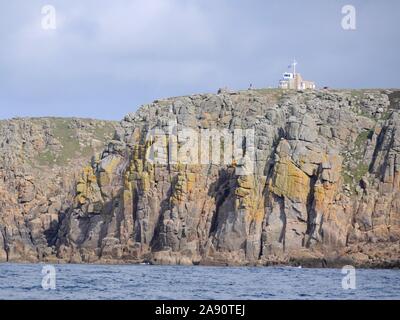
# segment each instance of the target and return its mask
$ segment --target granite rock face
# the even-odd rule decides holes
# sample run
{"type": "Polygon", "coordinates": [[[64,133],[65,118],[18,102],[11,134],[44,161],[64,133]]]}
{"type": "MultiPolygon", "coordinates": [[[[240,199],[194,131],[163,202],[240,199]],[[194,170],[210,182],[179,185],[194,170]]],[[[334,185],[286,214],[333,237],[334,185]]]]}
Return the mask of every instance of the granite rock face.
{"type": "Polygon", "coordinates": [[[0,121],[0,261],[28,261],[35,262],[55,257],[56,249],[55,245],[61,219],[70,208],[75,185],[75,176],[79,174],[82,167],[82,163],[89,162],[91,155],[103,149],[106,142],[113,137],[117,123],[94,120],[49,118],[21,118],[16,119],[0,121]]]}
{"type": "MultiPolygon", "coordinates": [[[[88,262],[148,262],[158,264],[192,264],[245,265],[298,264],[314,266],[333,266],[346,264],[387,267],[399,266],[400,256],[400,92],[393,90],[320,90],[299,92],[274,89],[264,89],[188,96],[155,101],[126,116],[119,124],[106,147],[75,175],[70,174],[60,175],[69,182],[52,192],[51,183],[37,183],[42,174],[17,174],[20,166],[16,164],[12,169],[3,169],[1,183],[14,192],[0,192],[1,214],[0,260],[36,259],[45,261],[88,262]]],[[[26,147],[52,145],[52,139],[37,139],[37,134],[25,131],[26,147]]],[[[3,126],[9,137],[16,134],[11,128],[3,126]]],[[[14,159],[3,159],[3,165],[14,163],[14,159]]],[[[54,145],[54,154],[63,153],[54,145]]],[[[92,141],[92,136],[86,136],[85,143],[92,141]]],[[[7,139],[1,144],[4,151],[7,139]]],[[[55,181],[54,175],[48,181],[55,181]]]]}

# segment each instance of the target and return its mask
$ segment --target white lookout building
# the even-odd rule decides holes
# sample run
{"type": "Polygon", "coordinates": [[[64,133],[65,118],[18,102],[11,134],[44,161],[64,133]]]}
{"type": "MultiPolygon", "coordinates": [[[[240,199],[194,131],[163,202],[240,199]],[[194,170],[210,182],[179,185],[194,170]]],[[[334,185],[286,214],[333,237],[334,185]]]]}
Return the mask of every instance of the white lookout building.
{"type": "Polygon", "coordinates": [[[302,76],[298,73],[296,73],[296,69],[297,61],[296,63],[295,59],[291,65],[292,68],[293,66],[293,72],[286,72],[284,73],[282,78],[279,83],[279,88],[284,89],[293,89],[297,90],[314,89],[316,88],[315,82],[303,80],[302,76]]]}

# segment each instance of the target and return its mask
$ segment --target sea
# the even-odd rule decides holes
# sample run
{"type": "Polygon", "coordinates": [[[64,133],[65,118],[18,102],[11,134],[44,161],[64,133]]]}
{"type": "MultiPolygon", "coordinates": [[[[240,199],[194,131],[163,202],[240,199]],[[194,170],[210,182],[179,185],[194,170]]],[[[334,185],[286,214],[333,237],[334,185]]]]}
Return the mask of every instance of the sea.
{"type": "Polygon", "coordinates": [[[372,299],[400,299],[400,270],[356,269],[352,270],[285,267],[227,267],[181,266],[128,265],[58,264],[54,265],[34,264],[17,264],[5,263],[0,265],[0,299],[15,300],[37,299],[44,300],[78,299],[87,300],[165,300],[223,300],[316,299],[372,299]]]}

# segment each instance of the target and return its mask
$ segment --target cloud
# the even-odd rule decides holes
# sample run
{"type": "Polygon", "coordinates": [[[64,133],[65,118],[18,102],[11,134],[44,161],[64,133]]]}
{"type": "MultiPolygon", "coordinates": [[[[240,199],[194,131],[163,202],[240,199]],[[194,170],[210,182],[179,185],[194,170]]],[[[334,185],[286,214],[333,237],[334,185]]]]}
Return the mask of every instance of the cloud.
{"type": "Polygon", "coordinates": [[[275,85],[290,60],[295,56],[305,77],[315,80],[322,85],[345,87],[361,87],[398,86],[398,41],[400,23],[396,16],[400,5],[395,1],[353,1],[358,13],[358,29],[353,32],[346,32],[340,28],[342,1],[324,3],[314,0],[285,2],[254,0],[250,1],[206,0],[117,0],[113,1],[99,0],[76,1],[54,0],[47,2],[36,0],[29,1],[17,0],[0,5],[0,118],[22,115],[69,115],[119,119],[126,113],[133,111],[141,104],[162,97],[210,91],[215,92],[219,87],[246,88],[250,82],[259,87],[275,85]],[[57,11],[57,29],[52,32],[41,29],[41,7],[46,4],[54,5],[57,11]]]}

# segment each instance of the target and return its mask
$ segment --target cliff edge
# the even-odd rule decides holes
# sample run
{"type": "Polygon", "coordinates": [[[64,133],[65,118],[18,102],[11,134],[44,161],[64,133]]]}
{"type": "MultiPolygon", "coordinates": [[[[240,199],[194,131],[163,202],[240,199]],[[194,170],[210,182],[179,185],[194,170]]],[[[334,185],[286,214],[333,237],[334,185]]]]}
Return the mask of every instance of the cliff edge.
{"type": "Polygon", "coordinates": [[[328,90],[294,91],[275,89],[263,89],[237,92],[221,91],[217,94],[202,94],[155,101],[126,116],[119,124],[105,122],[65,125],[79,143],[73,148],[60,138],[59,119],[45,119],[39,130],[32,129],[36,124],[30,119],[0,122],[1,137],[0,180],[0,261],[23,261],[131,263],[233,265],[263,265],[284,264],[310,266],[338,266],[346,264],[368,267],[399,267],[400,260],[400,90],[328,90]]]}

